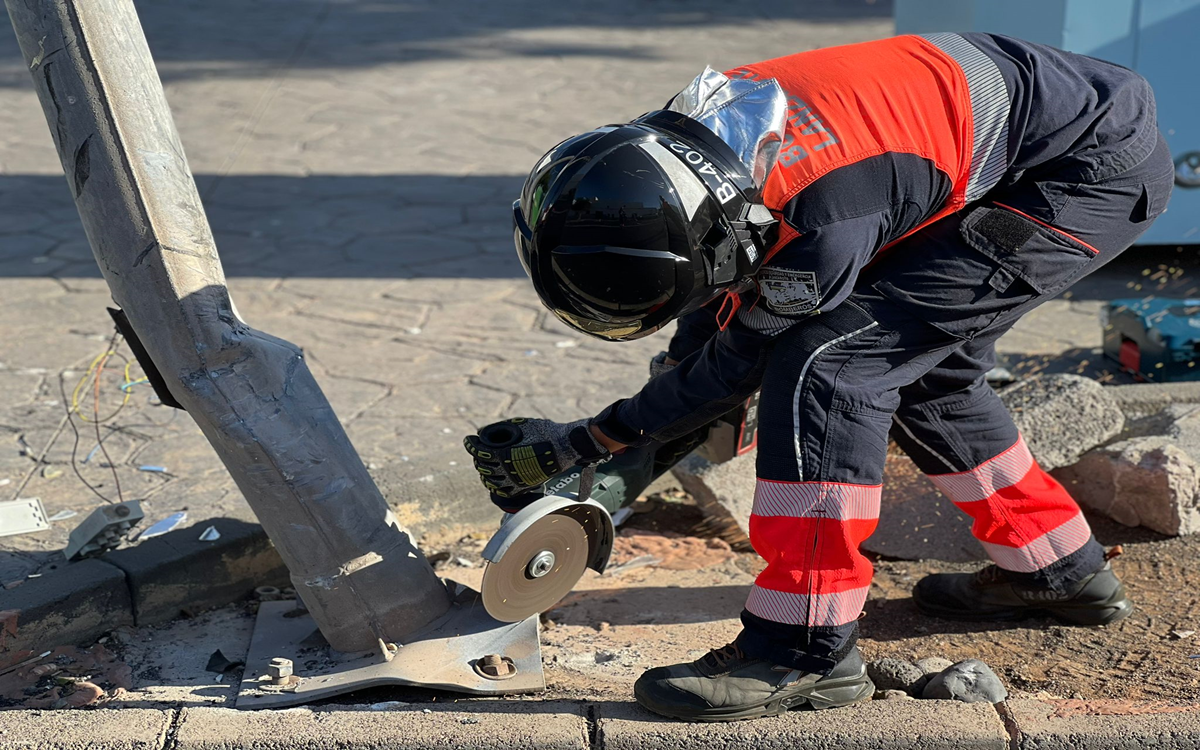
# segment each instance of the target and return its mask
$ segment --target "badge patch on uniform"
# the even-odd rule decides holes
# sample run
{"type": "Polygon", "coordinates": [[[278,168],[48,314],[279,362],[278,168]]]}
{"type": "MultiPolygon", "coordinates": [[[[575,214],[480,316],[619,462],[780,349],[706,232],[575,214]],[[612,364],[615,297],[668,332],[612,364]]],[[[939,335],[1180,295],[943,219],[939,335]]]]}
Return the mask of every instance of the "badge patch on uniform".
{"type": "Polygon", "coordinates": [[[815,311],[822,300],[815,272],[771,267],[764,267],[758,272],[757,279],[763,302],[772,312],[783,315],[795,315],[815,311]]]}

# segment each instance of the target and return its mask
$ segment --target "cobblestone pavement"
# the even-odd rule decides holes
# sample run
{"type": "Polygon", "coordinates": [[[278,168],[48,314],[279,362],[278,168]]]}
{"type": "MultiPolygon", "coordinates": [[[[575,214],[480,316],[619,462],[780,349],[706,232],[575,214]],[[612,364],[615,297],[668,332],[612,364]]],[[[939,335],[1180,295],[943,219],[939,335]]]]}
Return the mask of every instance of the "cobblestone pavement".
{"type": "MultiPolygon", "coordinates": [[[[242,314],[254,326],[302,345],[355,444],[404,522],[418,530],[493,517],[460,448],[461,435],[506,414],[576,419],[637,388],[659,339],[618,347],[581,339],[548,318],[530,294],[512,250],[509,207],[525,172],[546,148],[569,134],[658,107],[706,64],[719,68],[802,50],[891,34],[890,6],[882,0],[731,2],[708,0],[613,0],[607,3],[331,0],[139,0],[138,4],[242,314]]],[[[72,390],[110,337],[106,289],[98,275],[12,34],[0,32],[0,430],[0,498],[41,497],[49,514],[78,511],[46,532],[0,540],[0,583],[27,573],[99,499],[74,477],[72,464],[104,497],[144,498],[149,522],[184,509],[192,521],[215,515],[249,516],[248,509],[206,442],[187,416],[156,405],[149,389],[134,385],[125,410],[101,427],[81,422],[78,440],[62,418],[72,390]]],[[[1004,349],[1018,354],[1084,351],[1099,344],[1096,299],[1057,302],[1013,332],[1004,349]]],[[[123,373],[115,358],[102,379],[100,413],[120,404],[123,373]]],[[[83,393],[81,415],[91,417],[92,394],[83,393]]]]}

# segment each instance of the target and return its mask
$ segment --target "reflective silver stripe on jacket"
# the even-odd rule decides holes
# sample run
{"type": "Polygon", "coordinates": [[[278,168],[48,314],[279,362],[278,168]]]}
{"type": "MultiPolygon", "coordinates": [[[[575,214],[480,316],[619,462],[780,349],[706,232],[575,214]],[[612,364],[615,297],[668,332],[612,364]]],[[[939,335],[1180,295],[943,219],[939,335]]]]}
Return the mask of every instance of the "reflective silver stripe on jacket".
{"type": "Polygon", "coordinates": [[[966,194],[967,201],[978,199],[998,182],[1008,167],[1008,124],[1011,106],[1010,98],[1001,72],[991,59],[959,34],[951,32],[921,35],[954,59],[964,72],[968,84],[973,118],[973,149],[966,194]]]}

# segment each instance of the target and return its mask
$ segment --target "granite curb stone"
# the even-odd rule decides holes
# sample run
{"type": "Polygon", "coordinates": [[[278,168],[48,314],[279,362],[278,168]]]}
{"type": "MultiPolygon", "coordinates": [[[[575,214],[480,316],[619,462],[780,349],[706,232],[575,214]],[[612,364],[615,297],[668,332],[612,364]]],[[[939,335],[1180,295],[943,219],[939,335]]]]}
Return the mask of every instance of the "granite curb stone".
{"type": "Polygon", "coordinates": [[[1135,750],[1150,747],[1162,750],[1193,750],[1200,746],[1200,704],[1189,706],[1170,706],[1144,702],[1120,701],[1045,701],[1030,699],[1013,699],[1006,703],[1010,715],[1018,728],[1016,747],[1022,750],[1135,750]]]}
{"type": "Polygon", "coordinates": [[[8,750],[157,750],[164,747],[174,712],[165,710],[123,708],[90,710],[0,710],[0,746],[8,750]]]}
{"type": "Polygon", "coordinates": [[[1008,719],[1008,730],[995,706],[944,701],[874,701],[843,709],[816,712],[800,710],[777,717],[746,722],[699,724],[667,720],[645,711],[632,702],[590,703],[562,701],[463,701],[452,704],[391,704],[388,710],[371,710],[366,707],[245,711],[222,708],[156,710],[135,708],[55,711],[21,710],[0,711],[0,745],[6,749],[71,750],[211,750],[237,748],[252,750],[356,750],[360,748],[549,748],[622,750],[643,747],[694,749],[741,747],[833,750],[1121,750],[1148,747],[1187,750],[1200,746],[1200,705],[1178,706],[1147,702],[1012,699],[999,707],[1008,719]]]}
{"type": "Polygon", "coordinates": [[[1010,737],[994,708],[986,704],[966,704],[950,701],[871,701],[847,708],[821,711],[796,710],[777,717],[745,722],[702,724],[667,721],[633,704],[604,704],[599,707],[599,739],[604,750],[638,750],[645,748],[704,750],[711,748],[752,747],[762,750],[794,750],[801,746],[808,750],[1008,750],[1010,737]]]}
{"type": "Polygon", "coordinates": [[[247,598],[255,587],[264,585],[289,586],[287,571],[261,526],[233,519],[212,519],[101,557],[63,564],[10,590],[0,590],[0,667],[10,661],[6,654],[73,643],[87,643],[121,626],[142,626],[165,622],[186,611],[195,612],[247,598]],[[222,536],[211,543],[198,540],[207,526],[214,526],[222,536]]]}
{"type": "Polygon", "coordinates": [[[519,750],[523,748],[543,750],[586,750],[589,746],[588,726],[583,706],[574,703],[521,701],[506,702],[484,701],[446,705],[413,704],[386,711],[358,710],[313,710],[302,708],[279,711],[243,711],[219,708],[184,708],[172,750],[208,750],[284,748],[299,750],[369,748],[410,749],[457,748],[519,750]]]}

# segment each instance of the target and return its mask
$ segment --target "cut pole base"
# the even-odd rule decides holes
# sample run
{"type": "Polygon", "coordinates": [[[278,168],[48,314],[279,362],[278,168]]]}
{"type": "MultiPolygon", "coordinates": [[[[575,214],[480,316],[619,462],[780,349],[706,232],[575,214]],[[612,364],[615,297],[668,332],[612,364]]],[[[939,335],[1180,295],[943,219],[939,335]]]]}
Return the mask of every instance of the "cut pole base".
{"type": "Polygon", "coordinates": [[[545,689],[536,615],[517,623],[502,623],[488,616],[476,591],[452,582],[445,583],[458,593],[449,611],[427,628],[411,636],[405,644],[380,644],[374,652],[341,653],[330,648],[310,616],[290,601],[274,601],[261,603],[236,706],[240,709],[277,708],[298,705],[367,688],[390,685],[430,688],[477,695],[536,693],[545,689]],[[290,662],[292,675],[279,678],[279,659],[290,662]],[[499,656],[500,670],[486,668],[484,656],[499,656]],[[488,676],[488,672],[501,672],[496,677],[488,676]]]}

